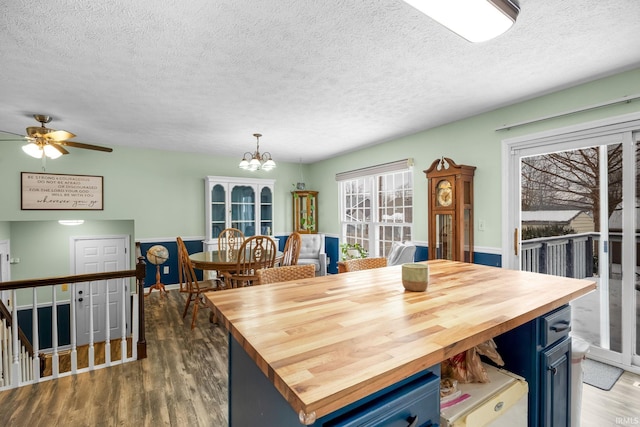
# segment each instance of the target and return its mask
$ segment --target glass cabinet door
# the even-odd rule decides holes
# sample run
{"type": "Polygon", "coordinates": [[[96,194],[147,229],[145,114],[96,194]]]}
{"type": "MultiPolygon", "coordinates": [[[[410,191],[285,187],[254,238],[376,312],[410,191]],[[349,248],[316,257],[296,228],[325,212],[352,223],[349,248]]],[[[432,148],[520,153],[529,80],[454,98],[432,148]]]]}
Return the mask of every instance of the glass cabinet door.
{"type": "Polygon", "coordinates": [[[271,235],[273,228],[273,197],[271,188],[267,187],[263,187],[260,193],[260,231],[262,235],[271,235]]]}
{"type": "Polygon", "coordinates": [[[226,213],[227,209],[226,204],[226,190],[224,186],[216,183],[211,190],[211,216],[210,220],[211,234],[211,238],[217,238],[221,231],[226,228],[226,213]]]}
{"type": "Polygon", "coordinates": [[[236,228],[242,231],[246,237],[248,237],[256,235],[255,223],[256,196],[254,187],[243,185],[237,185],[232,187],[231,192],[231,227],[236,228]]]}

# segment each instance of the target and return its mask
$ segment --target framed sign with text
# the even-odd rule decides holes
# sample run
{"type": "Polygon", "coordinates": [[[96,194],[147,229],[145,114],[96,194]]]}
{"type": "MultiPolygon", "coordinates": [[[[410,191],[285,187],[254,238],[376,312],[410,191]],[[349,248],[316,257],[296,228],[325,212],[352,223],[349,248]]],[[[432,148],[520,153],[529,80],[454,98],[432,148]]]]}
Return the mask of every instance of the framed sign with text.
{"type": "Polygon", "coordinates": [[[103,176],[73,175],[43,173],[21,172],[21,210],[103,210],[103,176]]]}

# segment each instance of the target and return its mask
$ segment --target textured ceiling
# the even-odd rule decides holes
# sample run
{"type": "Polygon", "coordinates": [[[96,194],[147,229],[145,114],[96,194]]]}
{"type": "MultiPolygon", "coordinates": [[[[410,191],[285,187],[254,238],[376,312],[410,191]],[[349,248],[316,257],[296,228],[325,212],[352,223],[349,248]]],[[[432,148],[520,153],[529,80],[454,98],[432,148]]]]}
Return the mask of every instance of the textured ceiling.
{"type": "Polygon", "coordinates": [[[321,1],[279,0],[250,1],[246,0],[104,0],[5,0],[0,6],[0,129],[17,133],[37,123],[29,116],[35,112],[55,117],[49,127],[74,132],[78,141],[114,147],[126,146],[238,156],[256,147],[252,133],[262,132],[261,150],[271,152],[276,160],[308,163],[406,135],[563,88],[640,66],[640,0],[521,0],[519,20],[509,32],[489,42],[473,45],[442,27],[400,0],[325,0],[321,1]]]}

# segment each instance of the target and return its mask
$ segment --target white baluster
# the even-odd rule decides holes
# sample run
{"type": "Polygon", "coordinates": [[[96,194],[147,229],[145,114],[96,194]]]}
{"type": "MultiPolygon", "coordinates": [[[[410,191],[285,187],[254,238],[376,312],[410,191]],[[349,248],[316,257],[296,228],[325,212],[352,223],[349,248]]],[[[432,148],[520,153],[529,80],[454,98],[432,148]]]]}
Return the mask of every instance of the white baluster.
{"type": "Polygon", "coordinates": [[[127,345],[126,334],[127,330],[126,325],[126,308],[128,299],[127,290],[129,286],[127,283],[128,280],[130,284],[130,279],[125,278],[120,280],[122,281],[120,288],[122,295],[121,302],[122,300],[121,315],[121,363],[124,363],[126,361],[127,351],[127,345]]]}
{"type": "Polygon", "coordinates": [[[70,318],[71,340],[71,372],[76,373],[78,369],[77,350],[77,339],[76,314],[77,306],[76,302],[77,294],[76,285],[74,282],[71,286],[70,307],[70,318]]]}
{"type": "Polygon", "coordinates": [[[10,381],[11,387],[17,387],[19,384],[19,380],[21,377],[20,373],[19,354],[18,326],[18,322],[16,304],[17,293],[15,289],[12,292],[12,298],[13,304],[11,312],[12,317],[11,340],[11,346],[12,364],[10,381]]]}
{"type": "Polygon", "coordinates": [[[10,372],[9,368],[10,356],[9,358],[8,344],[9,340],[8,335],[7,319],[2,319],[0,333],[0,368],[2,375],[0,378],[0,386],[4,387],[8,386],[10,382],[9,379],[10,372]]]}
{"type": "Polygon", "coordinates": [[[52,317],[51,322],[52,326],[52,346],[53,350],[52,363],[52,377],[56,379],[59,375],[59,368],[58,337],[58,330],[57,307],[56,285],[51,286],[52,292],[52,317]]]}
{"type": "Polygon", "coordinates": [[[94,335],[93,300],[93,282],[90,282],[88,287],[89,291],[89,337],[88,360],[88,364],[89,370],[93,370],[95,365],[94,342],[94,335]]]}
{"type": "Polygon", "coordinates": [[[39,346],[39,326],[38,322],[37,297],[37,289],[35,286],[32,290],[32,299],[34,303],[34,307],[32,311],[32,345],[34,357],[33,358],[33,370],[35,373],[35,377],[36,383],[40,378],[40,369],[39,346]]]}
{"type": "Polygon", "coordinates": [[[106,366],[111,366],[111,354],[110,331],[110,321],[109,298],[109,286],[112,281],[106,280],[104,281],[105,293],[105,362],[106,366]]]}

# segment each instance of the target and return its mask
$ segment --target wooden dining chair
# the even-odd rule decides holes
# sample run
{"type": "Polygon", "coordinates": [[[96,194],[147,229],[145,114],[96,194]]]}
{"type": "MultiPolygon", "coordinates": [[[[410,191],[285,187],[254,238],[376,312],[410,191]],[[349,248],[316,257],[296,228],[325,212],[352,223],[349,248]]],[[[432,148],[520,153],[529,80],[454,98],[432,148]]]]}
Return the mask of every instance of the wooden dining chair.
{"type": "Polygon", "coordinates": [[[383,257],[375,257],[371,258],[359,258],[346,260],[338,262],[339,270],[341,272],[347,272],[363,270],[385,267],[387,266],[387,259],[383,257]]]}
{"type": "Polygon", "coordinates": [[[239,250],[237,263],[233,271],[228,271],[222,272],[225,282],[226,288],[234,288],[248,286],[257,281],[256,271],[262,269],[274,267],[276,255],[277,252],[274,240],[267,236],[259,235],[247,238],[243,243],[239,250]]]}
{"type": "Polygon", "coordinates": [[[226,228],[219,233],[218,238],[218,251],[226,251],[239,250],[241,246],[245,239],[244,233],[240,230],[236,228],[226,228]]]}
{"type": "Polygon", "coordinates": [[[305,265],[297,265],[277,267],[257,270],[256,273],[258,279],[256,284],[262,285],[280,282],[284,282],[315,277],[315,266],[311,264],[307,264],[305,265]]]}
{"type": "Polygon", "coordinates": [[[218,279],[210,280],[198,280],[187,250],[182,238],[177,237],[178,253],[178,270],[180,286],[180,291],[187,294],[186,304],[183,313],[183,319],[184,319],[192,302],[194,303],[191,325],[191,329],[194,329],[198,311],[200,305],[204,305],[202,293],[208,291],[221,289],[221,283],[218,279]]]}
{"type": "Polygon", "coordinates": [[[282,266],[292,266],[297,265],[298,260],[300,253],[302,241],[300,234],[296,232],[292,232],[288,238],[285,244],[282,262],[281,263],[282,266]]]}

